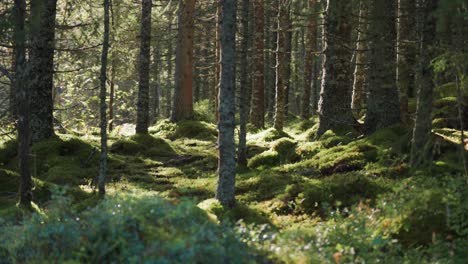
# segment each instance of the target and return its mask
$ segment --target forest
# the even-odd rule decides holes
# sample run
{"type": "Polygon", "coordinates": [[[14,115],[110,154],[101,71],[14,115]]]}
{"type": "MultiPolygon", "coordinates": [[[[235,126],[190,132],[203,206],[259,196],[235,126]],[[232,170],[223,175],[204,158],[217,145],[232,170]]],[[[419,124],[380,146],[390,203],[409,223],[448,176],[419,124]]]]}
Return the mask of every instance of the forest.
{"type": "Polygon", "coordinates": [[[468,0],[0,0],[0,264],[21,263],[352,263],[468,263],[468,0]]]}

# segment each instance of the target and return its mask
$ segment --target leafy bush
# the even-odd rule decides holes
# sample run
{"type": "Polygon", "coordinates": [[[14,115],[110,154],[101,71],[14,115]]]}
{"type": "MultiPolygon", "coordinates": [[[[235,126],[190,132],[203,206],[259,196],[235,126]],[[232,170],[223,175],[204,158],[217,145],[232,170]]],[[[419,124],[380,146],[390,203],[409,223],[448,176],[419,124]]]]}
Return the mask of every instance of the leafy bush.
{"type": "Polygon", "coordinates": [[[204,212],[189,202],[184,201],[174,205],[150,194],[124,194],[107,198],[95,208],[81,213],[71,211],[70,200],[66,198],[56,198],[45,215],[35,214],[21,225],[6,224],[0,227],[2,238],[0,242],[0,258],[5,263],[44,262],[67,262],[74,261],[90,263],[107,263],[112,262],[125,263],[223,263],[227,261],[231,263],[246,263],[260,257],[237,239],[234,232],[226,226],[219,226],[212,222],[204,212]]]}

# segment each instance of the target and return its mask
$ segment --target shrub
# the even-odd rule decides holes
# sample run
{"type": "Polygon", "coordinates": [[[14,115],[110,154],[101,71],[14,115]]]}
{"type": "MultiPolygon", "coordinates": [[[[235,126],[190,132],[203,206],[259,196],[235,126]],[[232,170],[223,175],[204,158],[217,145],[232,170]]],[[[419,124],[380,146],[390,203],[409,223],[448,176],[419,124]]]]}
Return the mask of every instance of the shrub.
{"type": "Polygon", "coordinates": [[[225,262],[246,263],[260,257],[237,239],[234,232],[226,226],[219,226],[210,221],[206,214],[191,203],[183,201],[175,205],[149,194],[124,194],[105,199],[95,208],[78,214],[71,209],[70,202],[67,198],[55,199],[47,216],[36,214],[19,225],[4,225],[0,227],[2,238],[0,242],[0,258],[7,262],[72,262],[103,263],[114,262],[127,263],[131,262],[144,263],[221,263],[225,262]]]}

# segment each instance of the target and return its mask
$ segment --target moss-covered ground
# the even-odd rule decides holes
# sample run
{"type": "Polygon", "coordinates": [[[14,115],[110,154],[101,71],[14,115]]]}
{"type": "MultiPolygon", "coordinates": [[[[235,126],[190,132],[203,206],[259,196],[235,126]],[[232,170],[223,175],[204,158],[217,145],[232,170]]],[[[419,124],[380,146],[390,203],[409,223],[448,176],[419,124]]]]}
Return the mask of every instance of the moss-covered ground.
{"type": "MultiPolygon", "coordinates": [[[[160,197],[174,205],[187,199],[206,212],[205,217],[215,224],[232,226],[237,238],[258,256],[264,256],[255,261],[298,263],[364,263],[374,263],[379,260],[384,263],[461,263],[468,260],[466,253],[468,226],[468,198],[462,173],[458,144],[458,133],[456,129],[440,128],[434,130],[435,149],[434,164],[424,170],[414,171],[409,168],[410,131],[405,127],[397,126],[382,130],[366,138],[353,133],[327,131],[321,138],[315,138],[316,120],[302,121],[291,117],[285,131],[270,129],[248,133],[249,166],[239,169],[236,177],[237,207],[233,209],[223,208],[214,198],[217,179],[217,158],[216,127],[208,122],[188,121],[176,124],[163,120],[150,129],[150,136],[111,137],[110,143],[108,186],[109,198],[128,193],[140,193],[160,197]]],[[[68,186],[61,193],[72,199],[71,206],[78,212],[89,210],[101,202],[93,191],[98,169],[99,143],[96,137],[79,137],[59,134],[54,138],[33,146],[31,161],[34,178],[34,202],[41,208],[47,208],[58,187],[68,186]]],[[[5,141],[0,148],[0,218],[15,221],[22,219],[25,213],[15,207],[18,180],[15,141],[5,141]]],[[[152,230],[172,240],[171,228],[165,235],[163,228],[152,230]]],[[[194,236],[191,230],[183,236],[194,236]]],[[[204,238],[199,243],[212,243],[204,238]]]]}

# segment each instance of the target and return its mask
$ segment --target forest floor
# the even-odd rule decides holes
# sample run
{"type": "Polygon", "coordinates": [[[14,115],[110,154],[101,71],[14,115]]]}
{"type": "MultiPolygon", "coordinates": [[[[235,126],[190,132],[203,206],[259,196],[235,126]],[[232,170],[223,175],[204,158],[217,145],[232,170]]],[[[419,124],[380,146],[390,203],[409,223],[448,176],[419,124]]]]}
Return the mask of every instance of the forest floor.
{"type": "MultiPolygon", "coordinates": [[[[200,121],[186,121],[176,124],[163,120],[150,129],[150,136],[110,136],[110,144],[108,193],[111,198],[122,193],[157,197],[176,205],[186,200],[207,212],[206,219],[214,223],[229,224],[236,233],[235,237],[254,251],[258,262],[319,263],[372,263],[379,261],[387,263],[461,263],[468,259],[466,252],[468,225],[465,220],[468,214],[468,198],[460,155],[458,130],[443,128],[434,130],[435,149],[433,166],[416,172],[407,166],[411,132],[403,126],[397,126],[382,130],[367,138],[351,133],[337,134],[329,131],[318,140],[313,137],[317,125],[313,120],[304,122],[291,117],[287,128],[281,132],[271,129],[248,133],[249,164],[247,168],[239,168],[236,180],[236,197],[239,205],[233,209],[224,208],[214,199],[217,180],[217,160],[216,127],[212,124],[200,121]]],[[[33,146],[33,173],[35,177],[35,201],[41,214],[47,215],[51,196],[63,195],[72,198],[71,206],[75,212],[87,211],[96,206],[100,201],[93,187],[98,165],[99,137],[92,135],[78,135],[60,134],[55,138],[33,146]]],[[[15,208],[18,177],[15,171],[16,162],[15,141],[8,141],[0,149],[0,219],[0,223],[20,223],[25,213],[15,208]]]]}

